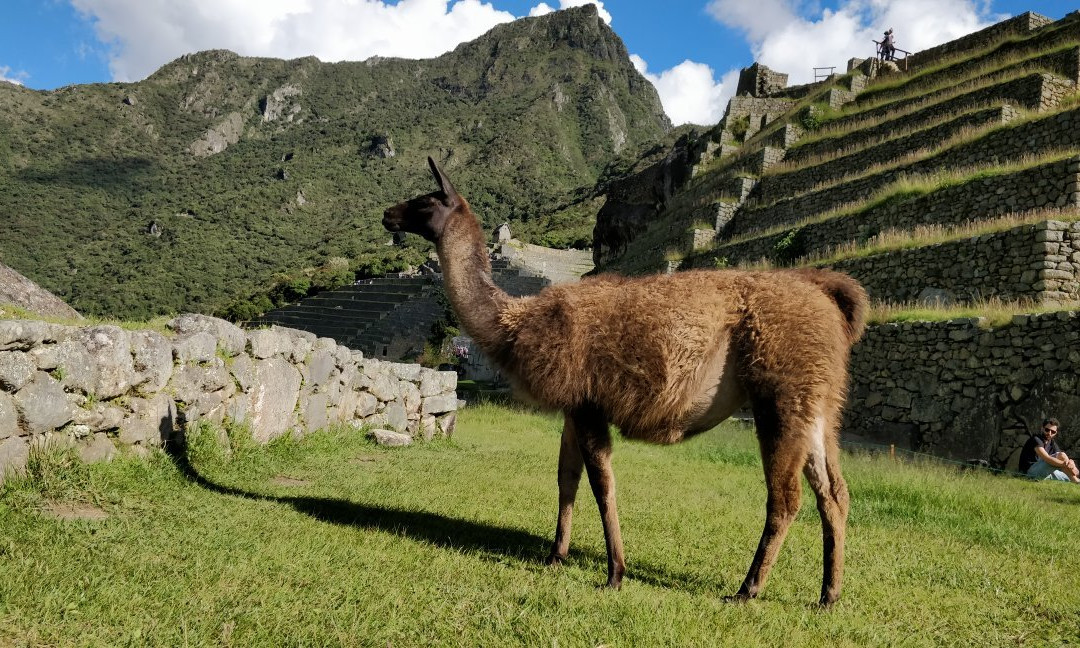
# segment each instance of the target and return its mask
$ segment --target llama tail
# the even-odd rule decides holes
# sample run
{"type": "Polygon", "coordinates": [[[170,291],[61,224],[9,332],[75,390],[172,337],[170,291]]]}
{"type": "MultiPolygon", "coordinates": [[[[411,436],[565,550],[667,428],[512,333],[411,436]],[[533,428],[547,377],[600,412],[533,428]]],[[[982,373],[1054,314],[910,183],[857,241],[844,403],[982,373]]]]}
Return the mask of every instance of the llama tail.
{"type": "Polygon", "coordinates": [[[815,285],[832,299],[844,317],[845,331],[850,344],[854,344],[863,334],[868,311],[868,294],[858,281],[846,274],[834,271],[814,268],[801,268],[792,271],[802,279],[815,285]]]}

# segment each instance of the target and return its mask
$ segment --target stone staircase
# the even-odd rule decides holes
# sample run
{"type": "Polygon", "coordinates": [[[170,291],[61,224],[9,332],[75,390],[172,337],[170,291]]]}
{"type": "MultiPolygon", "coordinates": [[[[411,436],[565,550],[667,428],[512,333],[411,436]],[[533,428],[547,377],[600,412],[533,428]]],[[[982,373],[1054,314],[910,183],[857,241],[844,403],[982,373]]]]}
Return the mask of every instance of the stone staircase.
{"type": "Polygon", "coordinates": [[[436,310],[442,315],[442,307],[432,307],[433,297],[442,290],[437,280],[427,277],[389,277],[363,280],[352,285],[324,292],[295,304],[270,311],[257,320],[250,322],[252,326],[275,324],[308,331],[322,337],[333,338],[337,343],[360,350],[373,357],[389,357],[393,340],[385,335],[396,326],[406,325],[410,328],[421,323],[406,321],[400,314],[415,311],[428,314],[436,310]]]}
{"type": "MultiPolygon", "coordinates": [[[[420,353],[438,321],[445,319],[448,302],[443,291],[441,275],[408,276],[367,279],[352,285],[321,293],[296,304],[273,310],[251,323],[252,326],[275,324],[308,331],[322,337],[332,338],[339,344],[362,351],[366,356],[391,360],[411,359],[420,353]]],[[[533,295],[552,283],[575,280],[593,268],[589,251],[557,250],[511,241],[500,245],[500,252],[491,254],[492,271],[494,282],[509,294],[515,296],[533,295]]]]}

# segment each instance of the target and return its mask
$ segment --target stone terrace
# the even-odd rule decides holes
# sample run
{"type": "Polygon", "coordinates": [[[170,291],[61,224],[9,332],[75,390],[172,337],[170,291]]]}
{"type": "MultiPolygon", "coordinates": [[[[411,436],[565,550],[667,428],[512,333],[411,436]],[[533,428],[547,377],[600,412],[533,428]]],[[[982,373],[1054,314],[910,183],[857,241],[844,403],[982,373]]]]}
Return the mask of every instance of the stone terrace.
{"type": "MultiPolygon", "coordinates": [[[[889,74],[877,61],[851,61],[848,75],[788,94],[774,87],[783,76],[759,66],[745,70],[739,87],[753,90],[738,97],[728,114],[762,116],[742,142],[723,132],[736,124],[728,118],[719,125],[720,158],[701,162],[691,182],[666,203],[658,221],[649,225],[608,268],[630,273],[745,264],[816,265],[827,263],[860,279],[875,302],[975,302],[992,297],[1050,307],[1080,300],[1080,25],[1080,12],[1055,21],[1029,13],[908,58],[909,71],[889,74]],[[786,113],[775,116],[776,98],[792,102],[786,113]]],[[[1014,463],[1016,450],[1041,416],[1053,413],[1073,427],[1080,426],[1080,401],[1074,387],[1045,379],[1041,373],[1073,362],[1068,350],[1053,345],[1076,335],[1076,316],[1065,313],[1018,319],[1009,327],[993,329],[984,323],[949,322],[876,325],[854,351],[853,393],[843,430],[854,438],[889,443],[963,459],[984,459],[998,466],[1014,463]]]]}

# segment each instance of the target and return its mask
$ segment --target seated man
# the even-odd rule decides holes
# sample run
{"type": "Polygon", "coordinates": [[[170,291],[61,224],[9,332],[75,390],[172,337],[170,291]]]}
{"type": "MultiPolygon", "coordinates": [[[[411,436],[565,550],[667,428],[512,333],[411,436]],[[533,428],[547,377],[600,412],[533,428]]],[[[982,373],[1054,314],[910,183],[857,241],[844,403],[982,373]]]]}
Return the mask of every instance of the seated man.
{"type": "Polygon", "coordinates": [[[1035,479],[1052,479],[1080,483],[1080,474],[1074,461],[1061,451],[1055,440],[1059,429],[1059,423],[1056,419],[1050,418],[1043,421],[1041,428],[1035,435],[1031,436],[1021,451],[1019,462],[1020,471],[1035,479]]]}

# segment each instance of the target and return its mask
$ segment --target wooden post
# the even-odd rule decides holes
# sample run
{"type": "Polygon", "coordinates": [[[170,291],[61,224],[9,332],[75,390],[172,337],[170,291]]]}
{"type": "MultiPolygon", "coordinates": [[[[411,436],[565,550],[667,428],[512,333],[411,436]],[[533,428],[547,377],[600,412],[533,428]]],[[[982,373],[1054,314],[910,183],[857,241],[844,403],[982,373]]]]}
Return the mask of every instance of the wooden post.
{"type": "Polygon", "coordinates": [[[895,461],[895,444],[890,444],[890,459],[895,461]]]}

